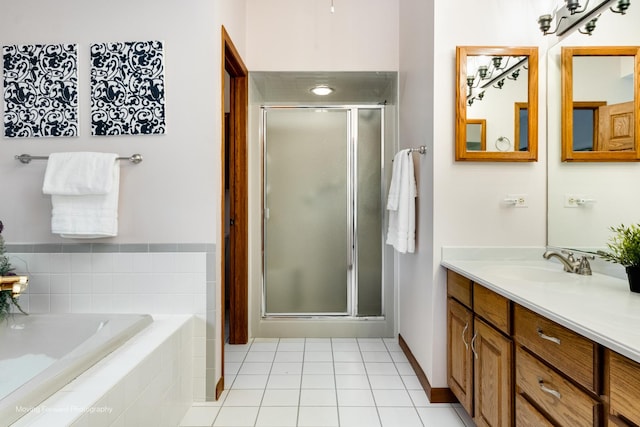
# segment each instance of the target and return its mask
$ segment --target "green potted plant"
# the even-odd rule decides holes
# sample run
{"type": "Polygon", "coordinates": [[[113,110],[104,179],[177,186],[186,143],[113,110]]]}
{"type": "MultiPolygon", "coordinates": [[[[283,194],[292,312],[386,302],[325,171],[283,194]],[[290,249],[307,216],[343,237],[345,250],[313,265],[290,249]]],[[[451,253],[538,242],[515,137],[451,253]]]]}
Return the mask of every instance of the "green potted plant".
{"type": "Polygon", "coordinates": [[[619,226],[615,227],[610,227],[610,230],[615,233],[607,244],[609,251],[598,251],[598,255],[608,261],[620,264],[625,267],[631,292],[640,292],[640,224],[633,224],[628,227],[623,224],[619,226]]]}

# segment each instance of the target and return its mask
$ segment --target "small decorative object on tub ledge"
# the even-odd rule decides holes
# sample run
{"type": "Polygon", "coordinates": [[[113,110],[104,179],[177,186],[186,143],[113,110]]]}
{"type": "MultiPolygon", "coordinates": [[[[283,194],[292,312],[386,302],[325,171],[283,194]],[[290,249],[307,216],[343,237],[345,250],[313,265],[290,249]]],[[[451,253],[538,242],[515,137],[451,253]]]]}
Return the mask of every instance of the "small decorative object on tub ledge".
{"type": "Polygon", "coordinates": [[[625,267],[627,274],[631,292],[640,292],[640,224],[633,224],[627,227],[622,224],[619,226],[610,228],[615,234],[607,244],[609,251],[598,251],[598,255],[607,261],[618,263],[625,267]]]}
{"type": "Polygon", "coordinates": [[[19,295],[26,289],[28,282],[27,276],[21,276],[15,275],[14,270],[5,254],[5,246],[4,239],[1,234],[3,230],[3,224],[0,220],[0,321],[4,320],[10,313],[11,304],[15,305],[18,310],[24,314],[27,314],[20,306],[18,302],[19,295]]]}

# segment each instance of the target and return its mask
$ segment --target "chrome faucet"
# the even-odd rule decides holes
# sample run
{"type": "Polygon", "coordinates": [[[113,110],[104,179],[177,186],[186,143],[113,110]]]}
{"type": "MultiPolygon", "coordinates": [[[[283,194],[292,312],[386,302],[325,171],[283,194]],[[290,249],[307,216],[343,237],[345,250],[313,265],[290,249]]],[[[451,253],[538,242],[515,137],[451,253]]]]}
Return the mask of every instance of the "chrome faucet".
{"type": "Polygon", "coordinates": [[[594,259],[594,256],[583,255],[577,261],[575,258],[573,252],[562,250],[561,252],[567,255],[565,258],[561,253],[554,251],[547,251],[542,255],[546,260],[556,256],[563,265],[564,271],[582,275],[591,275],[592,271],[589,263],[589,259],[594,259]]]}

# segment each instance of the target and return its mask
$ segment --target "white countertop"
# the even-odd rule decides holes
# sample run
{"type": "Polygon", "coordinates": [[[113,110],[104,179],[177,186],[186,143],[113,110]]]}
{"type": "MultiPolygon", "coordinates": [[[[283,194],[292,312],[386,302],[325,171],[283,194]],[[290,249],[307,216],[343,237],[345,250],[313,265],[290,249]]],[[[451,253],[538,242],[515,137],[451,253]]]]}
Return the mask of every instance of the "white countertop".
{"type": "Polygon", "coordinates": [[[594,272],[591,277],[564,272],[561,264],[543,259],[539,251],[540,260],[466,259],[443,259],[441,265],[462,275],[521,305],[554,321],[604,346],[640,363],[640,294],[630,292],[628,282],[622,279],[594,272]]]}

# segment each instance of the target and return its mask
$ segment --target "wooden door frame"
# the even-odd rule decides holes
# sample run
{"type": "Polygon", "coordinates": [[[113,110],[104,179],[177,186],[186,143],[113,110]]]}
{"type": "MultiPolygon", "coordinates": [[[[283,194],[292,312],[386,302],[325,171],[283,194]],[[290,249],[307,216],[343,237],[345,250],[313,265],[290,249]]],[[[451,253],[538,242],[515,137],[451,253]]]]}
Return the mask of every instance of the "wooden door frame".
{"type": "Polygon", "coordinates": [[[248,97],[248,71],[224,26],[221,29],[222,47],[221,94],[222,98],[222,121],[224,125],[225,106],[225,72],[230,75],[229,86],[230,121],[228,138],[229,142],[228,159],[225,150],[225,125],[221,126],[221,225],[221,232],[224,233],[227,220],[225,216],[225,192],[226,182],[225,171],[228,162],[229,175],[230,207],[229,217],[234,220],[229,233],[230,256],[231,260],[229,278],[225,277],[226,252],[224,235],[220,240],[221,262],[220,274],[221,300],[220,321],[222,326],[221,330],[222,354],[218,355],[222,363],[222,378],[216,386],[216,400],[224,390],[225,297],[225,282],[229,279],[230,319],[230,328],[229,344],[245,344],[248,340],[248,207],[247,144],[248,97]]]}

